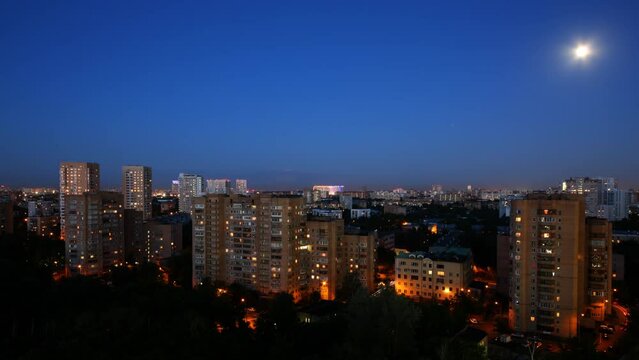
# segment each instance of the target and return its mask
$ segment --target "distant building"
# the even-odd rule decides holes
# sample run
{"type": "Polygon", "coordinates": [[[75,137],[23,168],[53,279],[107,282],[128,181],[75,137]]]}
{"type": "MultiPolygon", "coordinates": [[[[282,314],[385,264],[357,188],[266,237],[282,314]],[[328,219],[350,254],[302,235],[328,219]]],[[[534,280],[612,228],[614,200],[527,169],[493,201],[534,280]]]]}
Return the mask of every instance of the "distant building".
{"type": "Polygon", "coordinates": [[[61,239],[65,239],[66,196],[71,195],[81,195],[87,192],[96,192],[100,190],[100,173],[99,164],[95,163],[79,162],[62,162],[60,166],[60,201],[59,205],[60,213],[61,239]]]}
{"type": "Polygon", "coordinates": [[[431,299],[442,300],[451,299],[467,290],[472,278],[472,256],[469,249],[461,248],[450,248],[440,252],[401,252],[396,256],[395,265],[395,272],[396,276],[395,287],[396,293],[417,299],[431,299]]]}
{"type": "Polygon", "coordinates": [[[248,193],[248,189],[247,180],[243,179],[236,179],[235,182],[235,190],[234,188],[235,193],[240,194],[246,194],[248,193]]]}
{"type": "Polygon", "coordinates": [[[11,193],[7,192],[0,192],[0,235],[7,234],[13,234],[14,230],[14,216],[13,207],[14,203],[13,198],[11,193]]]}
{"type": "Polygon", "coordinates": [[[407,209],[405,206],[391,205],[384,205],[383,210],[385,215],[386,214],[390,214],[404,216],[407,214],[407,209]]]}
{"type": "Polygon", "coordinates": [[[577,329],[583,318],[601,321],[611,312],[612,293],[611,288],[612,264],[611,225],[604,219],[586,218],[585,203],[582,195],[560,194],[556,195],[532,194],[521,200],[514,200],[512,204],[511,220],[512,274],[510,280],[510,298],[509,323],[512,328],[520,332],[539,332],[565,338],[577,337],[577,329]]]}
{"type": "Polygon", "coordinates": [[[522,194],[515,194],[511,195],[507,195],[499,199],[499,216],[500,218],[505,217],[510,217],[511,213],[511,204],[513,200],[520,199],[522,199],[526,196],[522,194]]]}
{"type": "Polygon", "coordinates": [[[343,192],[344,185],[314,185],[313,188],[314,191],[324,192],[329,196],[333,196],[338,194],[339,193],[343,192]]]}
{"type": "Polygon", "coordinates": [[[578,177],[565,180],[562,184],[562,192],[573,194],[578,194],[584,196],[586,216],[604,218],[611,221],[615,221],[627,218],[632,199],[632,193],[617,188],[617,184],[615,179],[611,177],[578,177]]]}
{"type": "Polygon", "coordinates": [[[177,197],[179,197],[179,188],[180,188],[179,184],[180,184],[179,180],[172,180],[171,187],[171,195],[177,197]]]}
{"type": "Polygon", "coordinates": [[[229,179],[208,179],[207,182],[207,193],[212,194],[231,194],[231,183],[229,179]]]}
{"type": "Polygon", "coordinates": [[[332,209],[318,208],[315,208],[311,209],[311,215],[315,217],[326,217],[338,219],[342,219],[343,215],[343,210],[339,209],[332,209]]]}
{"type": "Polygon", "coordinates": [[[111,266],[124,266],[124,240],[123,201],[122,194],[113,192],[96,192],[90,193],[86,192],[82,195],[65,195],[67,220],[64,225],[67,236],[65,240],[66,264],[67,273],[71,275],[99,275],[109,270],[111,266]]]}
{"type": "Polygon", "coordinates": [[[129,165],[122,167],[122,191],[124,198],[124,209],[133,209],[142,212],[144,221],[152,218],[152,172],[151,168],[146,166],[129,165]]]}
{"type": "Polygon", "coordinates": [[[353,196],[351,195],[340,194],[339,198],[340,200],[340,205],[345,209],[352,209],[353,207],[353,196]]]}
{"type": "Polygon", "coordinates": [[[375,271],[376,253],[377,231],[361,234],[346,233],[342,238],[342,242],[338,244],[337,255],[340,260],[341,265],[338,269],[338,283],[337,287],[341,288],[341,282],[348,273],[356,273],[361,283],[367,290],[372,291],[375,287],[375,271]]]}
{"type": "Polygon", "coordinates": [[[371,215],[371,209],[351,209],[350,214],[351,212],[351,217],[352,219],[365,218],[369,218],[371,215]]]}
{"type": "Polygon", "coordinates": [[[152,200],[152,209],[153,217],[168,215],[171,215],[178,212],[179,206],[179,199],[176,197],[165,197],[159,198],[157,197],[152,200]]]}
{"type": "Polygon", "coordinates": [[[178,181],[179,181],[179,211],[190,214],[192,210],[191,208],[192,200],[203,195],[203,178],[199,175],[180,173],[178,181]]]}
{"type": "Polygon", "coordinates": [[[60,231],[59,222],[58,202],[50,200],[31,200],[27,202],[28,218],[27,227],[28,231],[36,233],[37,236],[41,236],[54,237],[59,236],[60,231]]]}
{"type": "Polygon", "coordinates": [[[155,263],[159,265],[165,260],[180,253],[183,248],[183,227],[190,219],[184,214],[178,214],[171,216],[167,216],[155,219],[146,223],[144,232],[145,242],[145,249],[146,261],[155,263]]]}
{"type": "Polygon", "coordinates": [[[385,231],[387,232],[382,232],[378,233],[378,237],[377,244],[378,247],[382,247],[388,250],[393,250],[395,247],[395,232],[393,231],[385,231]]]}

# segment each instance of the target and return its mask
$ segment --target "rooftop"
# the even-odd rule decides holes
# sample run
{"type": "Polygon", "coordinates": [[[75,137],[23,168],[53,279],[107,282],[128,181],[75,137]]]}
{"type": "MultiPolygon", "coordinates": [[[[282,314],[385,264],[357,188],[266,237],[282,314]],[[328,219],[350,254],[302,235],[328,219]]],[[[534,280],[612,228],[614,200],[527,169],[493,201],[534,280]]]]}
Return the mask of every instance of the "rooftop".
{"type": "Polygon", "coordinates": [[[407,252],[401,253],[397,255],[398,258],[413,259],[422,259],[426,258],[435,261],[462,262],[464,262],[470,258],[472,254],[470,248],[452,247],[442,251],[431,252],[433,251],[427,252],[420,251],[414,252],[407,252]]]}

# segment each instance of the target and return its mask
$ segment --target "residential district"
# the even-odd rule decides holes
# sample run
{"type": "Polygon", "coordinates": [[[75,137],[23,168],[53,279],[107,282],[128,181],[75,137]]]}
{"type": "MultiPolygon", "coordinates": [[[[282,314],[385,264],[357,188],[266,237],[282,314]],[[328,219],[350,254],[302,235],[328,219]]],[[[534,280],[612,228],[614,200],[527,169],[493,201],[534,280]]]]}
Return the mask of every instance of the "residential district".
{"type": "Polygon", "coordinates": [[[434,184],[427,189],[349,190],[340,185],[316,185],[302,190],[271,192],[251,189],[246,179],[206,179],[201,175],[182,173],[165,189],[154,187],[151,167],[134,165],[122,166],[120,190],[102,189],[98,163],[62,162],[59,171],[59,188],[0,188],[0,233],[5,312],[1,315],[2,355],[9,357],[57,356],[110,358],[205,357],[211,350],[224,358],[417,358],[428,359],[639,358],[636,340],[639,334],[630,317],[639,309],[639,281],[630,274],[639,270],[639,191],[619,188],[616,179],[608,177],[576,177],[557,181],[556,185],[543,190],[465,188],[457,191],[434,184]]]}

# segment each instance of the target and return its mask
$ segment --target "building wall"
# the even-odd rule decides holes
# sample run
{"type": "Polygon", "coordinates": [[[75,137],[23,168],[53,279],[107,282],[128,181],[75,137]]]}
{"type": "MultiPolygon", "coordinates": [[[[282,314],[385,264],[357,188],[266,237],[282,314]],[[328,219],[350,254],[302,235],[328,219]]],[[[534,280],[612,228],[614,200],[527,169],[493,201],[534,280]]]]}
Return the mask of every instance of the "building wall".
{"type": "Polygon", "coordinates": [[[145,224],[145,245],[146,261],[155,263],[159,265],[164,260],[178,254],[182,249],[182,223],[163,223],[159,221],[152,221],[145,224]]]}
{"type": "Polygon", "coordinates": [[[296,293],[299,288],[299,261],[295,262],[302,238],[304,225],[303,202],[301,197],[282,197],[265,194],[258,194],[249,196],[210,194],[194,200],[193,215],[193,267],[194,285],[201,283],[204,278],[223,281],[228,283],[237,282],[264,293],[285,292],[296,293]]]}
{"type": "Polygon", "coordinates": [[[66,215],[65,211],[66,205],[66,196],[71,195],[81,195],[87,192],[95,192],[100,190],[100,173],[99,164],[95,163],[75,162],[63,162],[60,166],[60,215],[61,239],[65,239],[65,224],[66,215]]]}
{"type": "Polygon", "coordinates": [[[124,198],[124,205],[125,209],[131,209],[139,211],[143,213],[143,219],[148,221],[152,216],[152,171],[150,167],[142,166],[122,166],[122,191],[124,198]]]}
{"type": "Polygon", "coordinates": [[[225,211],[228,203],[228,198],[222,195],[208,195],[206,196],[193,199],[192,225],[193,229],[192,233],[193,281],[194,286],[201,284],[207,278],[212,281],[217,281],[228,282],[228,276],[226,272],[226,254],[228,250],[226,247],[226,235],[228,228],[225,211]]]}
{"type": "Polygon", "coordinates": [[[322,299],[327,300],[331,300],[335,299],[338,273],[337,268],[339,260],[337,254],[337,247],[339,243],[342,243],[344,234],[344,224],[342,219],[315,219],[307,221],[307,237],[305,245],[309,252],[308,272],[304,273],[311,278],[308,281],[310,291],[316,291],[320,293],[322,299]]]}
{"type": "Polygon", "coordinates": [[[67,195],[67,221],[64,226],[67,236],[65,240],[66,264],[67,273],[71,275],[99,275],[109,270],[111,266],[120,266],[124,264],[124,249],[123,202],[121,193],[101,192],[78,195],[67,195]]]}
{"type": "Polygon", "coordinates": [[[612,265],[613,261],[612,248],[612,224],[604,219],[588,218],[586,221],[586,241],[587,253],[586,262],[587,285],[586,289],[587,293],[586,299],[588,304],[586,310],[586,314],[591,318],[597,321],[604,321],[605,316],[611,314],[612,308],[612,265]]]}
{"type": "Polygon", "coordinates": [[[346,234],[342,237],[343,241],[338,245],[337,252],[341,264],[338,270],[338,289],[341,285],[341,282],[347,274],[355,272],[359,274],[360,282],[370,291],[375,289],[375,271],[376,249],[376,231],[365,235],[346,234]]]}
{"type": "Polygon", "coordinates": [[[195,175],[180,173],[178,181],[179,199],[179,211],[185,213],[191,214],[191,206],[194,199],[203,195],[203,179],[200,175],[195,175]]]}
{"type": "Polygon", "coordinates": [[[397,293],[403,295],[413,298],[444,300],[453,298],[462,292],[467,291],[472,278],[471,259],[467,258],[457,261],[453,261],[439,260],[426,253],[416,252],[418,253],[402,253],[397,256],[395,262],[395,271],[396,275],[395,288],[397,293]]]}
{"type": "Polygon", "coordinates": [[[510,239],[510,235],[497,235],[497,261],[496,265],[497,285],[497,292],[508,297],[510,285],[510,278],[512,270],[512,261],[511,256],[512,250],[510,239]]]}
{"type": "Polygon", "coordinates": [[[549,333],[561,337],[569,338],[577,335],[577,324],[589,301],[586,297],[588,274],[588,248],[586,244],[585,202],[583,197],[578,195],[529,195],[525,200],[513,200],[511,218],[511,245],[513,249],[513,271],[510,281],[510,289],[511,301],[509,313],[510,324],[516,331],[549,333]]]}
{"type": "Polygon", "coordinates": [[[123,213],[124,223],[124,232],[125,254],[126,260],[135,263],[147,262],[147,257],[145,244],[144,223],[144,213],[135,209],[124,209],[123,213]]]}

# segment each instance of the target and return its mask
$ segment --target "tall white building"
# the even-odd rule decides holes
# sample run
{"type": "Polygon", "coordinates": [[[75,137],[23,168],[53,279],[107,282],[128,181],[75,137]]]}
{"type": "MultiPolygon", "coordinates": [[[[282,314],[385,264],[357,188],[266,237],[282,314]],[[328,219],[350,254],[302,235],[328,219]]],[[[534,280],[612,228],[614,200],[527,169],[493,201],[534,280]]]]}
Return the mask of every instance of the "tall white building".
{"type": "Polygon", "coordinates": [[[124,196],[124,209],[133,209],[142,212],[144,221],[151,218],[152,206],[152,171],[150,167],[144,166],[122,166],[122,192],[124,196]]]}
{"type": "Polygon", "coordinates": [[[180,173],[178,178],[179,186],[179,211],[182,212],[190,213],[193,211],[191,209],[192,199],[203,195],[203,180],[202,176],[191,174],[180,173]]]}
{"type": "Polygon", "coordinates": [[[208,179],[207,182],[207,193],[212,194],[231,194],[231,183],[229,179],[208,179]]]}
{"type": "Polygon", "coordinates": [[[100,188],[100,173],[99,164],[95,163],[79,162],[62,162],[60,166],[60,216],[61,238],[65,240],[65,224],[66,214],[65,212],[66,196],[71,195],[81,195],[87,192],[97,192],[100,188]]]}
{"type": "Polygon", "coordinates": [[[247,180],[243,179],[236,179],[235,182],[235,193],[240,194],[247,194],[248,192],[247,180]]]}
{"type": "Polygon", "coordinates": [[[586,210],[586,216],[602,218],[612,221],[620,220],[626,218],[628,214],[629,198],[627,191],[624,191],[617,188],[617,184],[614,178],[610,177],[578,177],[565,180],[562,184],[562,191],[566,193],[584,195],[586,210]]]}

